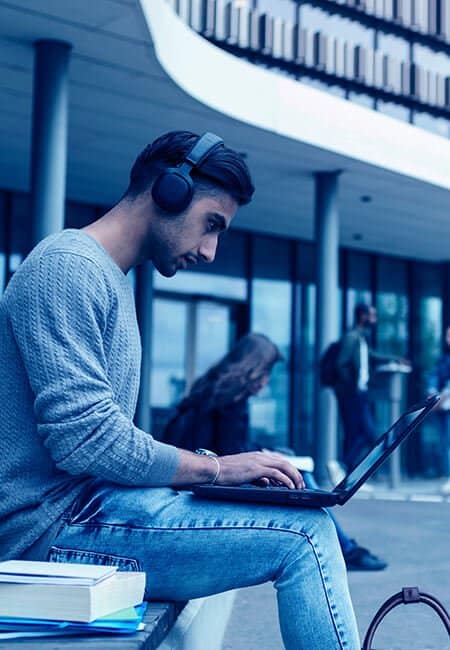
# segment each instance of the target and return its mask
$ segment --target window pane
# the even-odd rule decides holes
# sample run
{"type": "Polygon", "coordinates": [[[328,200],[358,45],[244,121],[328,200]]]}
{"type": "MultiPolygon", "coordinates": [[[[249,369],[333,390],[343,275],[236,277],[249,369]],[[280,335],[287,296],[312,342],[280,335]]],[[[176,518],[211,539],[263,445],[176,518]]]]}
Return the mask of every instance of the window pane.
{"type": "Polygon", "coordinates": [[[231,330],[230,317],[230,308],[226,305],[221,305],[217,303],[202,300],[198,304],[196,321],[197,325],[195,351],[196,351],[195,368],[195,376],[198,377],[202,374],[228,352],[230,341],[231,330]]]}
{"type": "Polygon", "coordinates": [[[432,71],[447,76],[449,75],[450,65],[450,57],[443,53],[435,52],[424,46],[417,44],[413,44],[413,58],[414,62],[425,70],[432,71]]]}
{"type": "Polygon", "coordinates": [[[401,61],[409,61],[409,42],[395,35],[378,32],[377,50],[391,56],[394,60],[401,61]]]}
{"type": "Polygon", "coordinates": [[[180,271],[171,278],[167,278],[155,271],[154,274],[154,288],[157,290],[171,291],[175,292],[202,295],[207,295],[245,301],[247,297],[247,284],[245,279],[212,274],[194,272],[194,271],[180,271]]]}
{"type": "Polygon", "coordinates": [[[252,284],[252,303],[251,326],[252,331],[263,333],[269,337],[279,348],[287,363],[279,363],[274,367],[269,384],[255,397],[250,400],[250,417],[251,437],[264,446],[288,445],[289,380],[288,364],[290,355],[291,315],[291,284],[287,281],[255,279],[252,284]]]}
{"type": "Polygon", "coordinates": [[[185,389],[185,341],[187,321],[187,309],[186,304],[180,301],[155,298],[153,302],[152,364],[151,385],[151,407],[167,408],[176,404],[181,398],[185,389]]]}
{"type": "Polygon", "coordinates": [[[383,258],[379,260],[377,272],[377,301],[378,323],[376,332],[377,348],[383,353],[402,356],[407,355],[408,345],[408,316],[407,277],[406,264],[400,260],[383,258]]]}

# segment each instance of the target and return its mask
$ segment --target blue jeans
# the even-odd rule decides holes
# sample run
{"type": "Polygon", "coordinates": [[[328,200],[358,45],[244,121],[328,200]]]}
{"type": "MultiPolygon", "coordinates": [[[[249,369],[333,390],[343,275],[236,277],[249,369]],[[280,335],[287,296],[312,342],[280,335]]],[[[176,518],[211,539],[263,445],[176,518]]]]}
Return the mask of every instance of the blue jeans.
{"type": "Polygon", "coordinates": [[[165,600],[187,600],[233,589],[273,581],[277,591],[280,625],[285,646],[290,650],[359,650],[360,644],[347,582],[346,570],[338,544],[334,525],[325,511],[318,509],[275,507],[266,505],[207,501],[194,497],[190,492],[164,488],[145,488],[125,487],[94,480],[65,518],[48,553],[48,560],[93,563],[117,564],[124,569],[141,570],[148,574],[146,598],[165,600]]]}
{"type": "MultiPolygon", "coordinates": [[[[331,510],[327,510],[335,526],[338,539],[344,557],[353,550],[357,546],[356,542],[352,539],[348,537],[341,527],[336,518],[333,514],[331,510]]],[[[306,487],[309,488],[316,489],[319,487],[313,475],[309,472],[302,472],[306,487]]]]}

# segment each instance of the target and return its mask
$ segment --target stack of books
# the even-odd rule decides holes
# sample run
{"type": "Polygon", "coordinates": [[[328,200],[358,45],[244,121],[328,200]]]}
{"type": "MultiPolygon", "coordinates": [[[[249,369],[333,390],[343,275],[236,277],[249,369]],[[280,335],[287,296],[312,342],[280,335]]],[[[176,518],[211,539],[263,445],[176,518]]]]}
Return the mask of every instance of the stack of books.
{"type": "Polygon", "coordinates": [[[142,620],[147,606],[143,601],[145,586],[145,572],[116,571],[118,567],[77,564],[10,560],[0,563],[0,639],[41,636],[92,634],[128,634],[145,629],[142,620]]]}

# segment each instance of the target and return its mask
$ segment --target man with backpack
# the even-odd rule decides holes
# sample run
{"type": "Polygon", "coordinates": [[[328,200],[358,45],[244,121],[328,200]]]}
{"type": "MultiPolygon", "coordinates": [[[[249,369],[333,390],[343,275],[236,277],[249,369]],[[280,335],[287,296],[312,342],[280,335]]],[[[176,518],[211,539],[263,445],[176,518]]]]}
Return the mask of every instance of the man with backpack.
{"type": "MultiPolygon", "coordinates": [[[[372,306],[361,303],[355,306],[355,324],[353,329],[349,330],[335,346],[333,353],[335,360],[333,386],[337,400],[344,431],[344,439],[343,460],[348,470],[355,466],[369,446],[375,441],[377,435],[368,397],[368,386],[370,378],[370,362],[381,363],[401,359],[381,354],[370,349],[368,341],[371,331],[375,328],[377,320],[376,309],[372,306]]],[[[332,359],[328,358],[328,374],[332,365],[332,359]]],[[[327,356],[331,356],[330,348],[327,356]]]]}

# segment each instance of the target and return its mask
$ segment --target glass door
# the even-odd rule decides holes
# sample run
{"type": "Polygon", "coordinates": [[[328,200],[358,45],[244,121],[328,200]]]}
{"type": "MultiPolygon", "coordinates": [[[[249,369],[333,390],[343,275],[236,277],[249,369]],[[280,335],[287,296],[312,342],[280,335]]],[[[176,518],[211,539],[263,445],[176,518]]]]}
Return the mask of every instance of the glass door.
{"type": "Polygon", "coordinates": [[[189,389],[195,379],[201,375],[212,365],[228,352],[231,344],[235,338],[235,330],[232,319],[232,307],[228,304],[224,304],[209,300],[200,300],[192,302],[192,310],[191,325],[192,337],[190,343],[190,348],[187,352],[189,358],[187,382],[189,389]]]}
{"type": "Polygon", "coordinates": [[[171,411],[189,390],[193,382],[228,351],[242,330],[242,311],[243,305],[229,301],[184,296],[179,298],[159,297],[154,299],[153,313],[151,389],[150,403],[152,410],[152,432],[157,436],[164,426],[171,411]]]}

